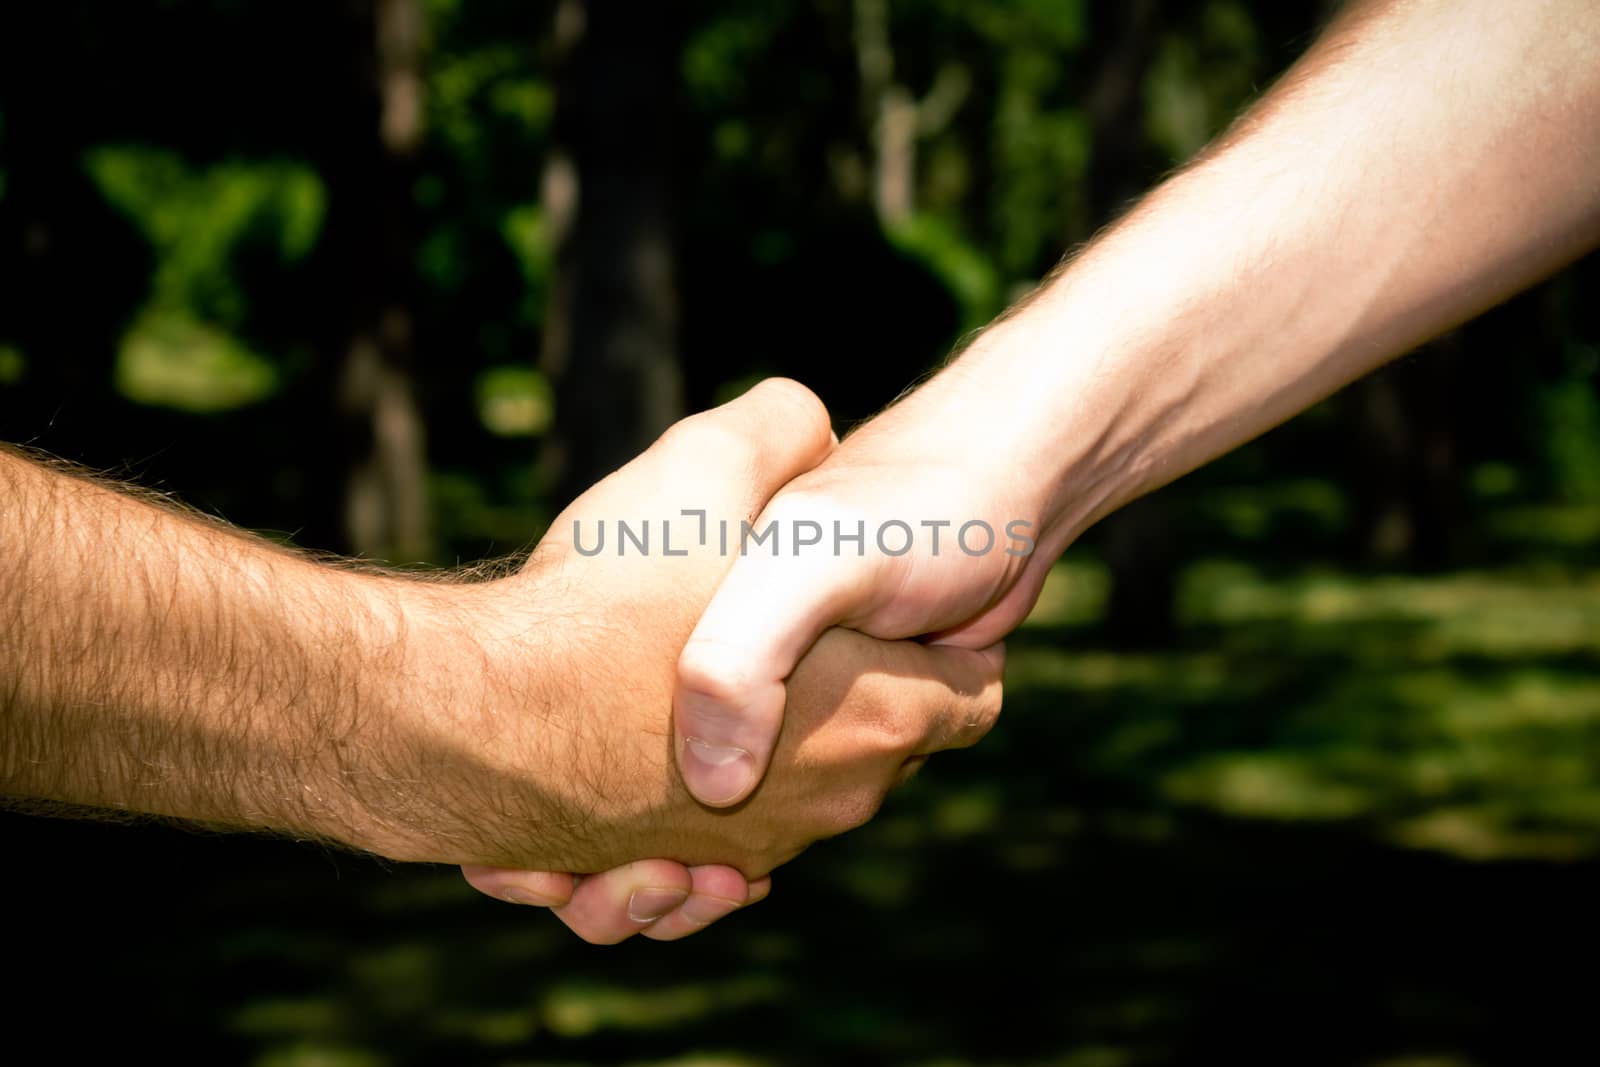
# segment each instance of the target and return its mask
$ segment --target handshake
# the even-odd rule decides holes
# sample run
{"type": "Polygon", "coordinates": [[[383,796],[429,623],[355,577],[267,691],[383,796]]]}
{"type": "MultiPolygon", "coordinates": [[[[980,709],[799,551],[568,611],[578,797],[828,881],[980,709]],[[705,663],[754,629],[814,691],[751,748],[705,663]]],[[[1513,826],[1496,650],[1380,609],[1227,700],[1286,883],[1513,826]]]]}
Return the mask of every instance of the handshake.
{"type": "Polygon", "coordinates": [[[645,453],[589,490],[561,514],[518,574],[474,585],[405,584],[408,641],[430,681],[430,721],[408,773],[431,796],[423,803],[386,782],[373,807],[405,813],[361,845],[396,859],[460,863],[470,884],[502,900],[550,907],[583,938],[608,944],[638,933],[661,940],[682,937],[767,894],[769,873],[812,843],[867,822],[887,794],[935,752],[974,744],[993,726],[1001,706],[1002,636],[1026,614],[1050,561],[1033,553],[1036,518],[992,492],[997,479],[938,452],[940,443],[871,424],[839,446],[820,401],[794,382],[771,379],[731,403],[675,424],[645,453]]]}
{"type": "Polygon", "coordinates": [[[0,796],[332,838],[395,859],[460,864],[472,885],[501,899],[548,906],[589,941],[681,937],[766,894],[768,873],[816,840],[857,826],[930,754],[978,741],[999,714],[1003,639],[1031,609],[1050,565],[1077,534],[1122,505],[1254,437],[1376,366],[1556,269],[1599,241],[1600,19],[1592,3],[1357,4],[1251,114],[983,333],[938,375],[838,444],[819,401],[798,384],[776,381],[671,428],[651,449],[573,502],[516,575],[449,584],[336,569],[0,449],[0,796]],[[1474,54],[1471,78],[1454,62],[1448,39],[1474,54]]]}
{"type": "Polygon", "coordinates": [[[932,385],[838,444],[821,403],[801,385],[776,379],[717,409],[686,419],[571,505],[514,575],[443,582],[325,565],[172,507],[0,447],[0,618],[0,703],[0,798],[286,832],[342,842],[396,860],[461,864],[470,884],[500,899],[550,907],[585,939],[679,938],[767,894],[769,873],[814,842],[869,820],[888,791],[937,751],[976,743],[999,715],[1003,637],[1030,608],[1059,539],[1041,527],[1045,552],[1033,552],[1042,501],[1008,495],[981,447],[951,445],[941,400],[913,419],[905,413],[939,391],[932,385]]]}

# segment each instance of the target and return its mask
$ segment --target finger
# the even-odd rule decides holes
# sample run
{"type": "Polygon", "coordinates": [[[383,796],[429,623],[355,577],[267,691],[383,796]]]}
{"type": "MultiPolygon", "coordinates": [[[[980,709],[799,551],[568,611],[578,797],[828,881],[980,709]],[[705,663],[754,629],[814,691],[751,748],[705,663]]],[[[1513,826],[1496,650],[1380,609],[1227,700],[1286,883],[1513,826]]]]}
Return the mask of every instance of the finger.
{"type": "MultiPolygon", "coordinates": [[[[702,803],[718,808],[743,801],[764,775],[781,728],[786,694],[784,681],[823,631],[849,614],[873,582],[867,560],[850,557],[836,558],[823,553],[770,555],[760,550],[737,557],[691,634],[679,658],[674,704],[675,748],[686,787],[702,803]]],[[[792,530],[803,514],[803,504],[786,504],[762,515],[762,524],[776,511],[778,531],[792,530]]]]}
{"type": "MultiPolygon", "coordinates": [[[[920,736],[913,750],[914,757],[925,757],[941,751],[972,746],[982,739],[997,722],[1002,706],[1004,657],[1004,645],[997,644],[981,650],[903,642],[892,645],[900,662],[891,666],[898,696],[896,705],[902,714],[918,717],[906,729],[912,737],[920,736]]],[[[910,769],[912,773],[922,764],[913,760],[910,769]]]]}
{"type": "Polygon", "coordinates": [[[932,656],[945,684],[956,696],[940,721],[931,722],[920,755],[975,745],[994,727],[1002,711],[1005,656],[1005,645],[998,642],[986,648],[975,650],[957,647],[925,646],[922,650],[932,656]]]}
{"type": "MultiPolygon", "coordinates": [[[[654,940],[669,941],[689,936],[751,903],[751,886],[738,871],[731,867],[711,865],[689,868],[693,885],[690,895],[682,905],[643,931],[643,936],[654,940]]],[[[771,879],[763,879],[769,887],[771,879]]]]}
{"type": "Polygon", "coordinates": [[[741,522],[757,514],[783,485],[822,462],[834,447],[826,410],[814,394],[796,381],[769,378],[732,401],[675,423],[645,453],[586,493],[554,523],[549,540],[566,544],[576,521],[592,529],[600,520],[621,515],[648,515],[670,523],[674,553],[697,547],[736,553],[741,522]],[[641,486],[648,486],[649,499],[641,499],[641,486]]]}
{"type": "Polygon", "coordinates": [[[554,909],[554,913],[581,938],[595,944],[615,944],[640,932],[685,903],[693,886],[692,875],[682,864],[666,860],[646,860],[632,863],[583,879],[572,894],[570,902],[554,909]]]}
{"type": "Polygon", "coordinates": [[[481,866],[464,866],[460,869],[466,881],[481,893],[514,904],[545,907],[558,907],[568,903],[574,890],[574,878],[568,874],[526,871],[513,869],[481,866]]]}
{"type": "Polygon", "coordinates": [[[746,519],[760,511],[785,484],[823,462],[836,445],[826,408],[810,389],[788,378],[765,379],[732,401],[678,422],[645,455],[662,468],[658,484],[666,495],[677,500],[705,492],[706,486],[725,486],[738,495],[722,503],[741,511],[746,519]]]}

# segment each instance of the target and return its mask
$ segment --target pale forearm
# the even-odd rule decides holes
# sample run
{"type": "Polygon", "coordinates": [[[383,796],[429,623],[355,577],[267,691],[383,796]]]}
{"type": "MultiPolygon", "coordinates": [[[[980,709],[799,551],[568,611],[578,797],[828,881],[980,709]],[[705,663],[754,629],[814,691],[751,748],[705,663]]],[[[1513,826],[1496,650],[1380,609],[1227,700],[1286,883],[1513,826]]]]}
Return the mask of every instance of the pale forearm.
{"type": "Polygon", "coordinates": [[[1600,6],[1588,0],[1403,0],[1356,6],[1249,115],[1192,167],[1168,182],[1015,314],[992,329],[928,390],[927,403],[958,394],[973,424],[1007,428],[991,438],[992,462],[1020,464],[1047,495],[1041,506],[1056,550],[1103,514],[1264,431],[1381,363],[1489,306],[1574,258],[1600,239],[1600,6]]]}
{"type": "Polygon", "coordinates": [[[809,562],[754,555],[738,558],[681,654],[675,719],[684,777],[705,803],[735,803],[755,785],[784,713],[784,679],[826,626],[840,624],[883,638],[932,633],[939,643],[981,649],[1003,639],[1031,610],[1055,557],[1094,520],[1276,424],[1385,360],[1553,270],[1600,238],[1600,5],[1593,0],[1397,0],[1354,8],[1252,113],[1195,165],[1168,182],[928,383],[849,436],[825,463],[789,484],[762,515],[793,522],[970,527],[1033,531],[1033,549],[939,551],[931,538],[901,552],[820,553],[809,562]]]}
{"type": "Polygon", "coordinates": [[[401,604],[400,583],[327,567],[215,524],[0,451],[0,795],[273,829],[382,849],[389,847],[401,818],[414,831],[421,791],[406,789],[406,735],[429,691],[407,632],[413,615],[401,604]]]}

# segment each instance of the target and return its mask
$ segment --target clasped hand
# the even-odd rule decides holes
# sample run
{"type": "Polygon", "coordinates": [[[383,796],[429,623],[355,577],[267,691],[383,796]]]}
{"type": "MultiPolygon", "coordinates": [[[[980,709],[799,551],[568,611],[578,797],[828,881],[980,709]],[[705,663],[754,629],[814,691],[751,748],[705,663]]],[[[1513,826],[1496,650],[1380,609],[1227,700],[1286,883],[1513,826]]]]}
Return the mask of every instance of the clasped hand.
{"type": "Polygon", "coordinates": [[[823,463],[835,447],[823,406],[793,382],[769,381],[727,405],[680,422],[639,458],[590,489],[558,517],[521,572],[456,597],[438,628],[468,627],[485,663],[482,698],[438,713],[438,732],[468,749],[490,787],[462,803],[458,831],[392,850],[401,858],[462,863],[469,883],[503,900],[547,905],[588,941],[613,942],[640,932],[659,939],[681,937],[766,894],[768,873],[815,841],[855,827],[873,816],[887,791],[936,751],[973,744],[991,727],[999,712],[1002,651],[879,640],[848,629],[828,629],[801,655],[788,678],[786,715],[763,780],[734,807],[713,808],[695,801],[676,769],[671,714],[679,653],[738,553],[713,535],[700,542],[697,511],[714,531],[726,520],[734,529],[758,516],[781,487],[823,463]],[[617,538],[617,521],[654,531],[649,548],[617,538]],[[662,523],[672,521],[671,556],[662,542],[662,523]],[[593,551],[602,522],[610,530],[603,551],[593,551]],[[587,878],[526,870],[604,872],[587,878]]]}

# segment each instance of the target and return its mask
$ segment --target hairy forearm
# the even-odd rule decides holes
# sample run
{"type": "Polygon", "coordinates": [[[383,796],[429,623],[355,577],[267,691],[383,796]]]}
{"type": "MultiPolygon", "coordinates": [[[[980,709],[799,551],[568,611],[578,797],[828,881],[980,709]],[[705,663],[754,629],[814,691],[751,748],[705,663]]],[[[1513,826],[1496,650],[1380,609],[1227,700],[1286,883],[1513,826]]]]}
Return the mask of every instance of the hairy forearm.
{"type": "Polygon", "coordinates": [[[418,743],[429,732],[418,711],[450,700],[416,630],[428,617],[411,583],[325,566],[215,523],[0,450],[0,795],[247,827],[269,828],[392,853],[406,852],[425,827],[442,823],[433,792],[419,788],[418,743]]]}
{"type": "Polygon", "coordinates": [[[1097,518],[1273,426],[1381,363],[1497,302],[1574,258],[1600,239],[1600,5],[1584,0],[1400,0],[1354,5],[1275,89],[1188,169],[1172,178],[995,327],[891,421],[948,397],[976,424],[1010,429],[990,436],[993,462],[1021,467],[1042,493],[1048,548],[1059,549],[1097,518]]]}

